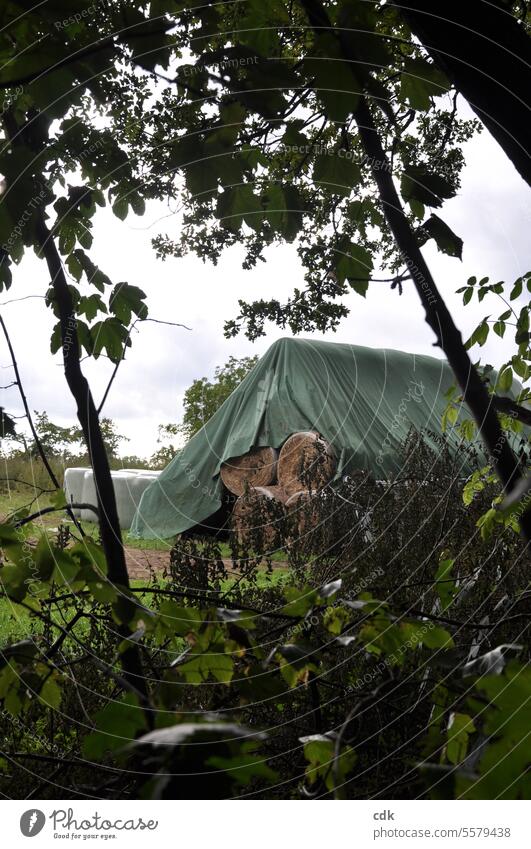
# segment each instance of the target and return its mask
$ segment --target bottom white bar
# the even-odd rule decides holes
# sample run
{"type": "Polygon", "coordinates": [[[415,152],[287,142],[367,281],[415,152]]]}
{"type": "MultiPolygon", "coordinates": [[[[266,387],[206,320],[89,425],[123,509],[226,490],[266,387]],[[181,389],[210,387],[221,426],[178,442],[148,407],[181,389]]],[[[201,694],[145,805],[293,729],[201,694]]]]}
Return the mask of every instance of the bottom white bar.
{"type": "Polygon", "coordinates": [[[313,801],[243,801],[237,805],[228,801],[31,801],[5,801],[1,802],[2,844],[7,847],[26,846],[35,838],[34,847],[108,844],[124,847],[203,847],[230,849],[243,845],[258,849],[285,849],[289,846],[320,849],[336,845],[351,848],[408,846],[420,849],[441,847],[508,847],[520,849],[530,845],[528,820],[529,808],[524,802],[498,801],[459,802],[449,801],[313,801]]]}

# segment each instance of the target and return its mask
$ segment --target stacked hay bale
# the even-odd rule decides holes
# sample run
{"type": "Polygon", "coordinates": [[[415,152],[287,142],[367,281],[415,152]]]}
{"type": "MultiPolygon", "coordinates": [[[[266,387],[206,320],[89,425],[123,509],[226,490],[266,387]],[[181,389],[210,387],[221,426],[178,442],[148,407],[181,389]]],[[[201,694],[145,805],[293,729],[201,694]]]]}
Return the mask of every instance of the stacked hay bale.
{"type": "Polygon", "coordinates": [[[315,431],[293,433],[285,442],[279,453],[272,447],[256,448],[239,457],[232,458],[222,465],[220,474],[225,487],[237,497],[232,514],[232,528],[241,543],[251,544],[259,538],[267,548],[277,547],[288,540],[281,540],[279,530],[282,521],[288,514],[295,520],[295,532],[299,535],[307,533],[317,518],[318,511],[308,510],[308,505],[333,478],[337,468],[337,461],[331,445],[315,431]]]}
{"type": "Polygon", "coordinates": [[[221,467],[220,474],[225,487],[232,493],[241,497],[247,487],[267,487],[275,482],[277,475],[278,450],[268,447],[253,448],[243,455],[229,459],[221,467]]]}

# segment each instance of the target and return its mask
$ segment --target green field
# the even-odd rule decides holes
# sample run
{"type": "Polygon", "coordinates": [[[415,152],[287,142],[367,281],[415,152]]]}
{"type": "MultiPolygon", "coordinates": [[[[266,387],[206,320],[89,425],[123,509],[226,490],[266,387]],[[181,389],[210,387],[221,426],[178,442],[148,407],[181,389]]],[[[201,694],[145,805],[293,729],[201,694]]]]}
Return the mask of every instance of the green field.
{"type": "MultiPolygon", "coordinates": [[[[0,644],[11,643],[29,636],[33,632],[38,632],[40,628],[38,620],[33,620],[30,625],[30,614],[26,609],[2,596],[0,600],[0,644]]],[[[30,493],[15,490],[0,496],[0,520],[5,521],[10,515],[24,508],[28,508],[31,514],[50,506],[49,496],[41,496],[33,501],[30,493]]],[[[146,551],[170,551],[173,541],[137,539],[131,537],[124,531],[123,538],[125,547],[146,551]]],[[[260,570],[257,585],[266,589],[285,581],[289,574],[288,569],[278,566],[271,574],[264,569],[260,570]]],[[[58,511],[36,519],[35,524],[50,532],[57,531],[59,524],[74,528],[74,524],[58,511]]],[[[97,524],[84,522],[83,527],[87,534],[96,539],[98,535],[97,524]]],[[[148,579],[131,580],[132,588],[138,588],[149,585],[148,579]]],[[[220,545],[222,557],[230,559],[230,548],[225,542],[220,545]]],[[[222,585],[222,592],[228,592],[237,578],[231,578],[222,585]]],[[[285,555],[280,552],[273,555],[272,560],[281,563],[285,563],[285,555]]],[[[148,605],[150,592],[146,592],[140,597],[148,605]]],[[[82,628],[87,626],[82,624],[82,628]]]]}
{"type": "MultiPolygon", "coordinates": [[[[9,515],[23,508],[29,508],[32,514],[51,506],[50,497],[46,495],[39,497],[32,502],[31,493],[14,490],[9,494],[4,493],[0,495],[0,521],[5,521],[9,515]]],[[[127,531],[123,531],[122,536],[125,547],[147,551],[170,551],[173,545],[173,540],[133,538],[127,531]]],[[[47,514],[37,519],[35,523],[50,531],[58,528],[59,524],[75,529],[74,525],[64,512],[59,511],[47,514]]],[[[91,522],[83,522],[84,532],[96,540],[98,536],[98,525],[91,522]]],[[[280,551],[274,553],[270,559],[274,562],[283,563],[287,560],[284,552],[280,551]]],[[[231,552],[228,543],[221,542],[220,547],[222,558],[230,558],[231,552]]]]}

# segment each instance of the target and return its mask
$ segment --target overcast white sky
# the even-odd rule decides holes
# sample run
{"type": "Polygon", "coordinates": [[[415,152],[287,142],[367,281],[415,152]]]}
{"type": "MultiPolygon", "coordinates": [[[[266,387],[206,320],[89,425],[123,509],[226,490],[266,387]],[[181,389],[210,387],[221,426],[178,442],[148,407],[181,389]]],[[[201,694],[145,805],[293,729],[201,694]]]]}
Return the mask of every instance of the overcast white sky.
{"type": "MultiPolygon", "coordinates": [[[[145,289],[151,317],[188,324],[192,331],[149,323],[143,325],[120,369],[104,412],[115,419],[121,432],[130,438],[122,452],[148,456],[155,449],[158,423],[180,421],[183,392],[195,377],[211,376],[216,366],[224,363],[230,355],[262,354],[283,333],[271,325],[266,336],[252,345],[242,336],[228,341],[223,336],[223,322],[237,314],[237,300],[275,296],[285,300],[295,285],[303,285],[303,274],[293,247],[271,248],[267,262],[249,273],[241,269],[241,252],[235,248],[227,252],[217,267],[206,265],[194,257],[157,261],[150,240],[158,232],[170,232],[177,219],[158,220],[168,212],[164,204],[152,204],[143,218],[130,216],[122,223],[106,209],[98,213],[94,229],[95,240],[91,256],[115,282],[126,280],[145,289]]],[[[530,268],[531,207],[529,189],[485,130],[465,147],[467,162],[459,195],[436,212],[464,239],[463,262],[439,254],[431,242],[424,250],[435,279],[465,337],[486,312],[501,313],[502,307],[488,301],[465,308],[454,292],[471,274],[510,281],[530,268]]],[[[34,299],[2,306],[2,313],[10,331],[31,409],[46,410],[51,419],[61,424],[72,423],[76,415],[65,381],[59,356],[50,356],[49,341],[54,319],[42,300],[34,299]]],[[[372,284],[365,300],[354,294],[347,299],[352,311],[335,334],[315,334],[315,338],[439,355],[416,295],[411,289],[400,296],[384,284],[372,284]]],[[[0,303],[29,295],[43,295],[49,285],[45,267],[32,254],[15,270],[12,289],[0,296],[0,303]]],[[[106,359],[83,364],[98,402],[113,368],[106,359]]],[[[496,365],[502,361],[507,347],[496,337],[481,351],[483,360],[496,365]]],[[[3,392],[1,404],[14,414],[22,412],[16,388],[3,392]]],[[[12,380],[7,351],[3,342],[0,348],[1,385],[12,380]]]]}

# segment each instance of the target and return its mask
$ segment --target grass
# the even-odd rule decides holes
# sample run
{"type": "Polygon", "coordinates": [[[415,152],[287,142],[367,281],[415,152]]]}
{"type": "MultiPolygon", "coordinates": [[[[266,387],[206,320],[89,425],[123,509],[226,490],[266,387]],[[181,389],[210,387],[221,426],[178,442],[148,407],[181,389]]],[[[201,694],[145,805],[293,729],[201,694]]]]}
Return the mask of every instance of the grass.
{"type": "MultiPolygon", "coordinates": [[[[39,622],[33,619],[30,626],[29,612],[6,597],[0,597],[0,646],[26,638],[39,629],[39,622]]],[[[45,494],[33,499],[30,491],[11,490],[11,492],[0,494],[0,521],[4,521],[10,514],[27,507],[33,513],[50,506],[50,497],[45,494]]],[[[169,551],[173,543],[167,540],[149,540],[132,538],[124,531],[123,538],[125,547],[143,550],[169,551]]],[[[260,570],[257,580],[259,587],[265,589],[280,585],[288,578],[289,570],[278,565],[270,574],[266,569],[260,570]]],[[[60,523],[72,527],[73,523],[67,520],[61,512],[41,516],[35,523],[48,531],[56,530],[60,523]]],[[[95,539],[98,535],[98,528],[96,524],[83,522],[84,531],[95,539]]],[[[274,553],[270,559],[275,563],[284,564],[286,560],[285,552],[279,551],[274,553]]],[[[222,586],[222,593],[228,593],[238,578],[232,576],[222,586]]],[[[221,557],[230,559],[231,555],[230,546],[226,543],[221,543],[221,557]]],[[[148,579],[131,580],[132,587],[140,588],[149,585],[148,579]]],[[[149,602],[149,591],[142,595],[143,601],[149,602]]],[[[86,627],[86,623],[80,622],[80,628],[86,627]]],[[[240,580],[240,587],[248,583],[240,580]]]]}
{"type": "MultiPolygon", "coordinates": [[[[31,615],[27,609],[3,596],[0,600],[0,647],[15,643],[41,631],[41,622],[37,619],[31,619],[31,615]]],[[[264,570],[258,575],[257,582],[259,588],[266,589],[274,587],[279,587],[286,582],[289,576],[289,569],[275,569],[272,573],[268,573],[264,570]]],[[[231,578],[221,584],[221,594],[225,596],[225,601],[230,601],[230,591],[238,579],[231,578]]],[[[73,629],[81,639],[88,626],[87,622],[82,620],[73,629]]],[[[149,581],[139,579],[131,581],[131,588],[138,589],[149,586],[149,581]]],[[[144,604],[149,605],[151,594],[148,588],[144,593],[137,596],[144,604]]],[[[238,586],[243,587],[248,586],[248,581],[240,581],[238,586]]],[[[63,624],[62,619],[58,619],[59,624],[63,624]]]]}
{"type": "MultiPolygon", "coordinates": [[[[50,496],[42,495],[34,499],[32,504],[32,496],[30,492],[22,492],[18,490],[13,490],[9,493],[0,494],[0,521],[4,521],[10,514],[25,507],[29,508],[31,512],[37,512],[51,505],[50,496]]],[[[133,537],[126,531],[122,531],[123,543],[127,548],[143,550],[164,551],[170,551],[173,545],[173,539],[146,539],[133,537]]],[[[57,529],[59,524],[65,525],[74,530],[75,526],[65,515],[58,511],[57,513],[46,514],[38,519],[35,523],[50,531],[57,529]]],[[[83,528],[86,534],[94,539],[98,538],[98,526],[92,522],[83,522],[83,528]]],[[[273,562],[285,562],[287,558],[285,552],[280,550],[272,554],[270,558],[273,562]]],[[[231,559],[231,550],[228,543],[221,542],[220,547],[222,558],[231,559]]]]}
{"type": "MultiPolygon", "coordinates": [[[[9,493],[0,494],[0,517],[4,520],[12,513],[26,507],[32,512],[37,512],[51,506],[50,498],[47,494],[39,496],[33,500],[30,492],[22,492],[18,490],[13,490],[9,493]]],[[[125,547],[147,550],[170,550],[172,546],[172,540],[156,540],[140,539],[130,536],[128,532],[124,530],[123,539],[125,547]]],[[[55,513],[46,514],[34,522],[48,530],[56,529],[60,523],[74,529],[74,523],[59,511],[55,513]]],[[[92,522],[83,522],[83,528],[88,535],[95,539],[98,535],[98,526],[92,522]]]]}

